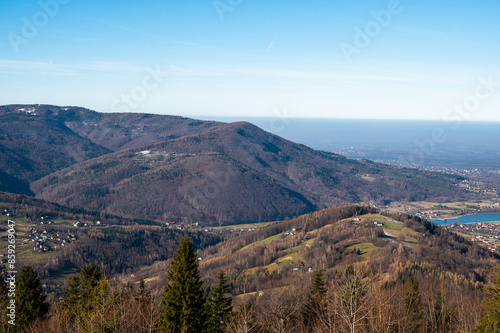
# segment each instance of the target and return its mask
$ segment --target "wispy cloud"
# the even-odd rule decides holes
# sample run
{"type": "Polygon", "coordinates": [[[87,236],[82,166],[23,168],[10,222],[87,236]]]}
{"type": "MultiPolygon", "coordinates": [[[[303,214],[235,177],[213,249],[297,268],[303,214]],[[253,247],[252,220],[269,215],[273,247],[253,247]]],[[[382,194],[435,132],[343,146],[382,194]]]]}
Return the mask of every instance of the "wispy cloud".
{"type": "Polygon", "coordinates": [[[265,79],[286,79],[293,78],[296,80],[357,80],[380,81],[417,81],[417,78],[407,75],[397,75],[393,76],[387,75],[372,75],[347,73],[328,71],[275,69],[273,68],[246,66],[204,66],[183,66],[184,71],[189,75],[194,77],[199,76],[204,77],[211,76],[215,77],[228,76],[246,76],[259,77],[265,79]]]}
{"type": "Polygon", "coordinates": [[[270,43],[267,48],[266,52],[270,52],[269,51],[274,45],[274,44],[276,41],[278,37],[278,35],[276,35],[272,41],[270,43]]]}
{"type": "Polygon", "coordinates": [[[428,29],[421,27],[413,27],[401,25],[393,24],[392,23],[391,27],[396,30],[401,32],[408,33],[412,33],[424,35],[439,36],[451,36],[450,34],[446,34],[442,31],[428,29]]]}
{"type": "Polygon", "coordinates": [[[55,63],[51,61],[46,62],[38,61],[0,60],[0,73],[17,74],[23,74],[27,73],[34,74],[45,74],[50,73],[54,75],[84,75],[90,72],[115,73],[121,73],[142,72],[144,68],[127,63],[115,62],[92,62],[80,64],[65,64],[55,63]]]}
{"type": "MultiPolygon", "coordinates": [[[[297,69],[278,68],[272,64],[252,66],[248,65],[194,64],[171,65],[159,64],[165,71],[169,71],[173,78],[180,75],[185,79],[195,80],[220,79],[229,81],[240,82],[251,80],[267,80],[271,82],[290,81],[318,84],[330,83],[332,82],[357,84],[362,83],[370,84],[374,82],[428,83],[461,84],[475,80],[480,71],[471,71],[471,75],[454,73],[449,71],[425,70],[417,64],[401,64],[389,63],[387,67],[382,61],[376,66],[369,65],[371,69],[362,67],[356,68],[338,68],[326,64],[324,70],[297,69]]],[[[40,75],[73,76],[104,74],[122,76],[139,73],[144,73],[144,66],[125,62],[96,61],[85,63],[66,64],[49,61],[25,61],[0,59],[0,75],[40,75]]]]}
{"type": "Polygon", "coordinates": [[[211,46],[203,44],[184,41],[181,41],[173,39],[167,38],[163,36],[147,33],[139,30],[123,26],[109,23],[105,22],[101,22],[101,23],[110,27],[115,28],[120,30],[134,33],[138,35],[144,36],[149,38],[153,38],[166,42],[174,44],[197,47],[213,48],[213,46],[211,46]]]}
{"type": "Polygon", "coordinates": [[[59,37],[68,40],[80,42],[95,42],[102,43],[107,42],[103,39],[96,38],[80,37],[59,37]]]}

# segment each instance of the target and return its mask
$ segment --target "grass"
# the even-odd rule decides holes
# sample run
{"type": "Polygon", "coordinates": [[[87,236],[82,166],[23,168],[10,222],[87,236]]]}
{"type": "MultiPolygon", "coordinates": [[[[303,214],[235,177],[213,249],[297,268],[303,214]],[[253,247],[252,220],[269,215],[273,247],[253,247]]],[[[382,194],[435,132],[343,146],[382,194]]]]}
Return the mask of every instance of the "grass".
{"type": "Polygon", "coordinates": [[[259,246],[265,245],[270,243],[275,240],[279,239],[282,235],[281,233],[267,238],[263,240],[252,243],[245,246],[238,250],[237,252],[243,251],[259,246]]]}
{"type": "Polygon", "coordinates": [[[361,243],[353,245],[347,248],[347,250],[352,251],[355,249],[355,248],[360,250],[361,251],[361,255],[364,259],[368,259],[373,251],[373,250],[377,249],[376,248],[373,243],[365,242],[366,243],[361,243]]]}
{"type": "Polygon", "coordinates": [[[454,232],[457,234],[460,236],[461,236],[469,240],[471,240],[472,236],[473,235],[461,233],[459,232],[454,232]]]}
{"type": "Polygon", "coordinates": [[[231,230],[238,229],[236,230],[243,229],[248,229],[246,230],[253,229],[257,229],[265,227],[280,222],[264,222],[260,223],[253,223],[245,224],[227,225],[219,227],[215,227],[212,229],[217,230],[231,230]]]}
{"type": "Polygon", "coordinates": [[[234,296],[233,297],[233,304],[237,305],[240,304],[247,302],[250,298],[257,295],[257,293],[264,293],[262,294],[268,293],[272,291],[276,291],[280,290],[283,291],[287,290],[290,286],[281,286],[283,287],[279,287],[265,290],[257,292],[252,292],[241,294],[234,296]]]}
{"type": "Polygon", "coordinates": [[[292,252],[294,253],[287,254],[287,255],[277,259],[275,262],[281,266],[287,268],[291,266],[293,264],[298,264],[298,263],[303,261],[303,257],[298,253],[296,252],[292,252]]]}
{"type": "MultiPolygon", "coordinates": [[[[320,233],[320,232],[332,227],[332,224],[328,224],[320,228],[307,232],[307,235],[311,237],[316,237],[316,234],[320,233]]],[[[344,222],[352,222],[353,220],[353,218],[346,218],[348,219],[343,219],[336,222],[334,223],[336,224],[344,222]]],[[[361,216],[360,217],[361,219],[361,216]]]]}
{"type": "Polygon", "coordinates": [[[273,272],[283,268],[288,269],[294,268],[297,264],[304,261],[303,257],[297,252],[292,252],[294,253],[289,253],[284,256],[277,259],[269,265],[258,267],[254,267],[243,272],[243,275],[251,275],[255,274],[259,270],[266,270],[269,272],[273,272]]]}
{"type": "MultiPolygon", "coordinates": [[[[379,214],[368,214],[366,215],[358,216],[360,220],[357,224],[367,224],[372,225],[375,221],[384,225],[384,228],[392,230],[400,230],[404,227],[403,223],[400,222],[379,214]]],[[[351,219],[347,219],[351,221],[353,220],[351,219]]]]}
{"type": "Polygon", "coordinates": [[[392,229],[392,230],[384,228],[385,229],[386,229],[388,233],[397,238],[403,239],[408,242],[417,243],[419,241],[415,238],[420,234],[415,231],[406,227],[399,230],[392,229]]]}
{"type": "Polygon", "coordinates": [[[393,231],[400,231],[404,229],[404,224],[398,221],[385,217],[384,221],[382,222],[384,226],[384,228],[393,231]]]}
{"type": "Polygon", "coordinates": [[[361,177],[362,179],[367,181],[372,182],[376,180],[377,179],[368,175],[362,175],[361,177]]]}
{"type": "Polygon", "coordinates": [[[416,238],[419,236],[419,233],[409,228],[405,227],[403,223],[395,220],[388,217],[377,214],[369,214],[367,215],[359,216],[360,220],[359,224],[373,224],[373,222],[377,222],[383,224],[382,229],[387,233],[395,237],[400,238],[404,238],[406,241],[416,243],[418,242],[416,238]]]}

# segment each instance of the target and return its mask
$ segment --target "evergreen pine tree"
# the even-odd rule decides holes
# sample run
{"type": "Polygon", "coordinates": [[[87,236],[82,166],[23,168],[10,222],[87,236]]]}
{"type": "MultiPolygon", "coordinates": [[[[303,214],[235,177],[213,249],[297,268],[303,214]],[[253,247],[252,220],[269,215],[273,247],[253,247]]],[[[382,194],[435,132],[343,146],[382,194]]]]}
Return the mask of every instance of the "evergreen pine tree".
{"type": "Polygon", "coordinates": [[[46,301],[46,295],[42,293],[42,286],[39,278],[37,274],[31,266],[23,266],[17,278],[16,295],[16,324],[19,329],[26,327],[38,319],[44,316],[49,311],[49,305],[46,301]]]}
{"type": "Polygon", "coordinates": [[[172,260],[170,269],[167,274],[167,281],[163,295],[160,313],[160,326],[164,331],[176,333],[200,332],[205,324],[203,307],[204,305],[204,298],[201,288],[202,284],[193,247],[187,235],[184,235],[180,242],[172,260]]]}
{"type": "Polygon", "coordinates": [[[92,311],[96,304],[95,300],[96,296],[96,288],[103,277],[101,271],[97,266],[91,264],[82,267],[79,274],[71,275],[67,281],[67,288],[64,289],[64,295],[58,306],[59,308],[58,314],[61,325],[61,330],[66,331],[78,330],[85,325],[85,321],[89,318],[92,311]]]}
{"type": "Polygon", "coordinates": [[[140,296],[144,296],[146,292],[145,289],[145,281],[142,277],[139,282],[139,294],[140,296]]]}
{"type": "Polygon", "coordinates": [[[404,296],[405,302],[405,307],[407,315],[408,325],[411,332],[419,332],[422,328],[423,322],[422,309],[422,305],[419,290],[418,284],[412,275],[408,280],[405,286],[404,296]]]}
{"type": "Polygon", "coordinates": [[[450,318],[447,310],[445,301],[443,295],[443,294],[440,290],[436,295],[433,308],[431,320],[431,324],[435,330],[441,332],[445,331],[445,328],[450,318]]]}
{"type": "Polygon", "coordinates": [[[207,331],[211,333],[222,333],[232,314],[232,298],[228,295],[231,290],[227,279],[223,270],[220,270],[218,277],[218,284],[211,292],[211,299],[207,301],[208,315],[207,331]]]}
{"type": "Polygon", "coordinates": [[[322,310],[323,304],[323,298],[326,294],[327,290],[326,291],[322,270],[318,268],[314,271],[314,275],[313,279],[305,305],[303,311],[304,321],[307,326],[313,321],[316,316],[320,315],[322,310]]]}
{"type": "Polygon", "coordinates": [[[97,266],[91,264],[82,267],[80,273],[69,277],[67,283],[68,287],[64,289],[64,297],[61,303],[62,308],[73,308],[71,312],[75,313],[84,310],[88,310],[87,308],[91,302],[92,295],[93,291],[102,278],[102,274],[100,270],[97,266]],[[80,308],[78,310],[74,307],[80,308]]]}
{"type": "Polygon", "coordinates": [[[95,289],[99,285],[103,279],[103,276],[100,269],[93,264],[82,266],[79,276],[79,280],[80,284],[79,288],[80,298],[82,302],[87,308],[91,307],[92,299],[95,289]]]}
{"type": "Polygon", "coordinates": [[[311,289],[310,294],[316,298],[322,298],[326,293],[325,282],[324,282],[322,270],[318,268],[318,269],[315,270],[311,289]]]}

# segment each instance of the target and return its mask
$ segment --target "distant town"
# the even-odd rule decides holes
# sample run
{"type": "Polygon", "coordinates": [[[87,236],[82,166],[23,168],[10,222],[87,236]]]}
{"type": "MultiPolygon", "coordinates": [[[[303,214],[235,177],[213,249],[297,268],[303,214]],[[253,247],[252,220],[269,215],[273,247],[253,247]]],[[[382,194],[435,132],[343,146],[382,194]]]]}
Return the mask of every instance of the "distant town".
{"type": "Polygon", "coordinates": [[[490,222],[488,223],[455,224],[447,225],[443,227],[452,232],[454,232],[472,241],[477,243],[482,246],[486,247],[493,252],[497,252],[500,245],[500,222],[490,222]]]}

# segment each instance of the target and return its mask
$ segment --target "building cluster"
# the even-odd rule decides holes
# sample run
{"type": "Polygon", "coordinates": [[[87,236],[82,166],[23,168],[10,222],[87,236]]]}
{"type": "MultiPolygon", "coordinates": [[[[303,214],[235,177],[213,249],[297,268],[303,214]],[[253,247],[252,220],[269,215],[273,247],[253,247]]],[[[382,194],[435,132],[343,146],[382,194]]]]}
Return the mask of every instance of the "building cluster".
{"type": "Polygon", "coordinates": [[[138,164],[144,163],[148,163],[157,162],[161,160],[168,159],[174,159],[180,157],[186,157],[195,156],[195,154],[189,153],[181,153],[173,151],[169,152],[165,151],[149,150],[144,150],[135,153],[134,162],[138,164]]]}
{"type": "Polygon", "coordinates": [[[492,223],[474,223],[472,224],[453,224],[444,226],[447,230],[460,233],[469,236],[472,241],[477,243],[488,248],[491,252],[497,252],[497,250],[500,245],[500,224],[492,223]]]}
{"type": "Polygon", "coordinates": [[[33,251],[42,252],[56,251],[70,243],[77,240],[76,236],[72,233],[66,232],[49,230],[45,229],[40,229],[36,226],[31,226],[28,230],[28,238],[22,238],[23,244],[33,244],[33,251]]]}

